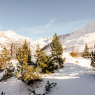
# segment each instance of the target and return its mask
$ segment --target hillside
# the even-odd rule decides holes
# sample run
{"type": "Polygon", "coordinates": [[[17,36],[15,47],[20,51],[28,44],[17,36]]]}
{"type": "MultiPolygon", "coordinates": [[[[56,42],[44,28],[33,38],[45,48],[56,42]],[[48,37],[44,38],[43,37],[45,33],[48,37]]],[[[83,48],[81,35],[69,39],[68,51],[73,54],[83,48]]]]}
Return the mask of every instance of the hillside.
{"type": "Polygon", "coordinates": [[[91,52],[91,48],[94,46],[95,42],[95,21],[94,21],[88,24],[84,27],[72,33],[65,37],[63,36],[65,35],[61,36],[60,35],[60,40],[63,45],[64,48],[67,48],[67,50],[71,50],[69,51],[74,50],[78,49],[81,53],[84,49],[85,43],[87,43],[90,49],[91,52]]]}
{"type": "MultiPolygon", "coordinates": [[[[92,50],[95,44],[95,21],[94,21],[90,23],[84,27],[80,29],[79,29],[76,31],[72,33],[64,35],[60,35],[59,38],[64,50],[64,51],[69,52],[71,52],[73,50],[81,52],[85,51],[84,50],[85,45],[87,42],[89,49],[89,51],[93,51],[92,50]]],[[[41,50],[49,51],[50,49],[50,45],[48,45],[46,46],[41,50]]]]}
{"type": "Polygon", "coordinates": [[[34,44],[39,44],[39,47],[42,48],[50,43],[51,43],[53,38],[43,37],[45,38],[41,38],[35,41],[34,40],[34,44]]]}
{"type": "Polygon", "coordinates": [[[0,47],[1,45],[0,49],[2,50],[3,47],[7,47],[5,48],[10,49],[11,47],[9,46],[13,43],[22,43],[26,40],[25,39],[29,42],[32,42],[32,40],[28,38],[21,36],[17,34],[13,31],[11,30],[7,30],[9,31],[4,32],[6,31],[0,31],[0,47]]]}

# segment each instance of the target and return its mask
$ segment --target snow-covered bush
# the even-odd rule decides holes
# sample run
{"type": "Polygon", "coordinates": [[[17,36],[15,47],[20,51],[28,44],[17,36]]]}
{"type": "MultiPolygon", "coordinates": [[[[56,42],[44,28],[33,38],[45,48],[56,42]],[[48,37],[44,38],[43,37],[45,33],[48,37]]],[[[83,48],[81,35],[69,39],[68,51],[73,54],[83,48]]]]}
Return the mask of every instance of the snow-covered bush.
{"type": "Polygon", "coordinates": [[[27,89],[32,93],[34,94],[32,95],[47,95],[51,90],[53,88],[58,84],[53,82],[54,83],[50,83],[48,80],[45,86],[45,90],[44,93],[40,94],[37,94],[35,90],[33,90],[27,89]]]}
{"type": "Polygon", "coordinates": [[[47,83],[45,87],[46,93],[50,92],[52,90],[50,89],[54,87],[58,84],[56,83],[50,83],[48,80],[47,83]]]}

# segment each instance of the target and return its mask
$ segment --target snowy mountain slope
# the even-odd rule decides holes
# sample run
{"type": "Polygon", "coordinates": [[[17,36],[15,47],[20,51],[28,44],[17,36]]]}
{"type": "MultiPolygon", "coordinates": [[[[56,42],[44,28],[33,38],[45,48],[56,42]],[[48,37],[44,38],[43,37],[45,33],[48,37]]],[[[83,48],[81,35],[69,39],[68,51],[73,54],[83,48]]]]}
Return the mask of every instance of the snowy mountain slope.
{"type": "Polygon", "coordinates": [[[5,36],[13,41],[19,41],[20,42],[25,41],[25,39],[29,42],[33,41],[32,40],[26,37],[21,36],[17,34],[13,31],[11,30],[9,30],[5,32],[4,33],[5,36]]]}
{"type": "Polygon", "coordinates": [[[32,40],[26,37],[21,36],[17,34],[13,31],[11,30],[7,30],[9,31],[4,32],[6,31],[0,31],[0,46],[1,44],[0,51],[1,51],[3,47],[7,47],[5,48],[9,49],[12,47],[10,45],[13,43],[23,43],[25,40],[26,39],[28,43],[31,43],[29,44],[31,49],[32,53],[35,53],[36,48],[39,43],[40,48],[42,48],[46,45],[52,41],[52,38],[45,37],[40,39],[36,41],[32,41],[32,40]]]}
{"type": "Polygon", "coordinates": [[[0,48],[1,50],[4,46],[5,47],[8,49],[12,48],[11,47],[10,45],[13,43],[22,43],[26,40],[25,39],[29,42],[33,42],[31,39],[21,36],[17,34],[13,31],[11,30],[7,30],[9,31],[4,32],[6,31],[0,31],[0,42],[1,48],[0,48]]]}
{"type": "MultiPolygon", "coordinates": [[[[73,51],[73,50],[81,52],[85,51],[84,50],[85,45],[87,42],[89,49],[89,51],[92,51],[95,44],[95,21],[94,21],[90,23],[84,27],[72,33],[64,35],[60,35],[59,38],[60,41],[63,47],[64,51],[69,52],[73,51]]],[[[41,50],[48,51],[50,50],[50,44],[47,45],[41,50]]]]}
{"type": "Polygon", "coordinates": [[[44,37],[44,38],[39,39],[31,43],[30,42],[31,48],[31,50],[33,51],[33,55],[34,54],[38,45],[39,45],[40,50],[41,49],[51,43],[53,38],[44,37]]]}
{"type": "Polygon", "coordinates": [[[51,43],[53,38],[44,37],[44,38],[39,39],[35,41],[34,40],[34,44],[37,44],[35,45],[39,44],[39,47],[42,48],[50,43],[51,43]]]}
{"type": "Polygon", "coordinates": [[[72,33],[68,36],[67,35],[64,39],[64,35],[60,37],[60,40],[63,45],[64,48],[67,48],[67,51],[69,48],[69,51],[71,47],[71,50],[75,50],[77,47],[81,53],[84,49],[85,43],[87,43],[89,47],[90,48],[94,46],[95,42],[95,21],[94,21],[90,23],[84,27],[72,33]]]}
{"type": "Polygon", "coordinates": [[[4,42],[9,43],[11,40],[7,37],[3,31],[1,31],[0,34],[0,43],[3,43],[4,45],[4,42]]]}

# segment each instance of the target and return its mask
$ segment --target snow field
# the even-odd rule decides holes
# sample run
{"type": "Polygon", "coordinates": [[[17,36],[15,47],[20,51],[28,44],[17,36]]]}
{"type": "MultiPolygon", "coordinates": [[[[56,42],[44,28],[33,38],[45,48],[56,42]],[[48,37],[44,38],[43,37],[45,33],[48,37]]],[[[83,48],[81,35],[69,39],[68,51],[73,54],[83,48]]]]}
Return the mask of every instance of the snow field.
{"type": "MultiPolygon", "coordinates": [[[[90,65],[90,59],[78,58],[72,58],[68,53],[64,52],[63,55],[63,57],[66,57],[66,60],[64,64],[64,67],[58,71],[54,71],[56,72],[53,74],[48,74],[50,75],[44,74],[42,77],[43,81],[41,83],[37,83],[30,86],[28,86],[19,80],[16,79],[18,78],[13,77],[9,79],[5,82],[1,82],[0,85],[0,94],[3,90],[6,94],[7,95],[29,95],[29,94],[29,90],[27,89],[34,90],[35,90],[37,91],[35,92],[39,94],[44,93],[44,88],[48,79],[50,82],[54,82],[58,84],[57,85],[54,89],[53,87],[52,91],[47,95],[95,95],[95,74],[94,74],[95,72],[90,65]],[[77,60],[80,63],[76,63],[77,60]]],[[[0,73],[0,77],[2,74],[3,73],[0,73]]],[[[46,54],[50,54],[49,52],[46,54]]],[[[30,95],[34,95],[32,94],[30,94],[30,95]]]]}

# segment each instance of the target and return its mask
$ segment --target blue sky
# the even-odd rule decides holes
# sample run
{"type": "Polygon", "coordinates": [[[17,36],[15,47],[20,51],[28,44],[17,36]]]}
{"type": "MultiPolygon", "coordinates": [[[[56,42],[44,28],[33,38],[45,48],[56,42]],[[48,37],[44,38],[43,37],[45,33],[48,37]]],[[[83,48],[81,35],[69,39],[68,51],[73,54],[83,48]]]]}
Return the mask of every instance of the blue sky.
{"type": "Polygon", "coordinates": [[[61,35],[73,32],[91,22],[94,20],[95,20],[95,0],[0,0],[0,31],[6,31],[10,29],[17,33],[18,34],[27,37],[31,38],[32,40],[36,40],[43,37],[52,37],[55,33],[55,32],[59,35],[61,35]]]}

